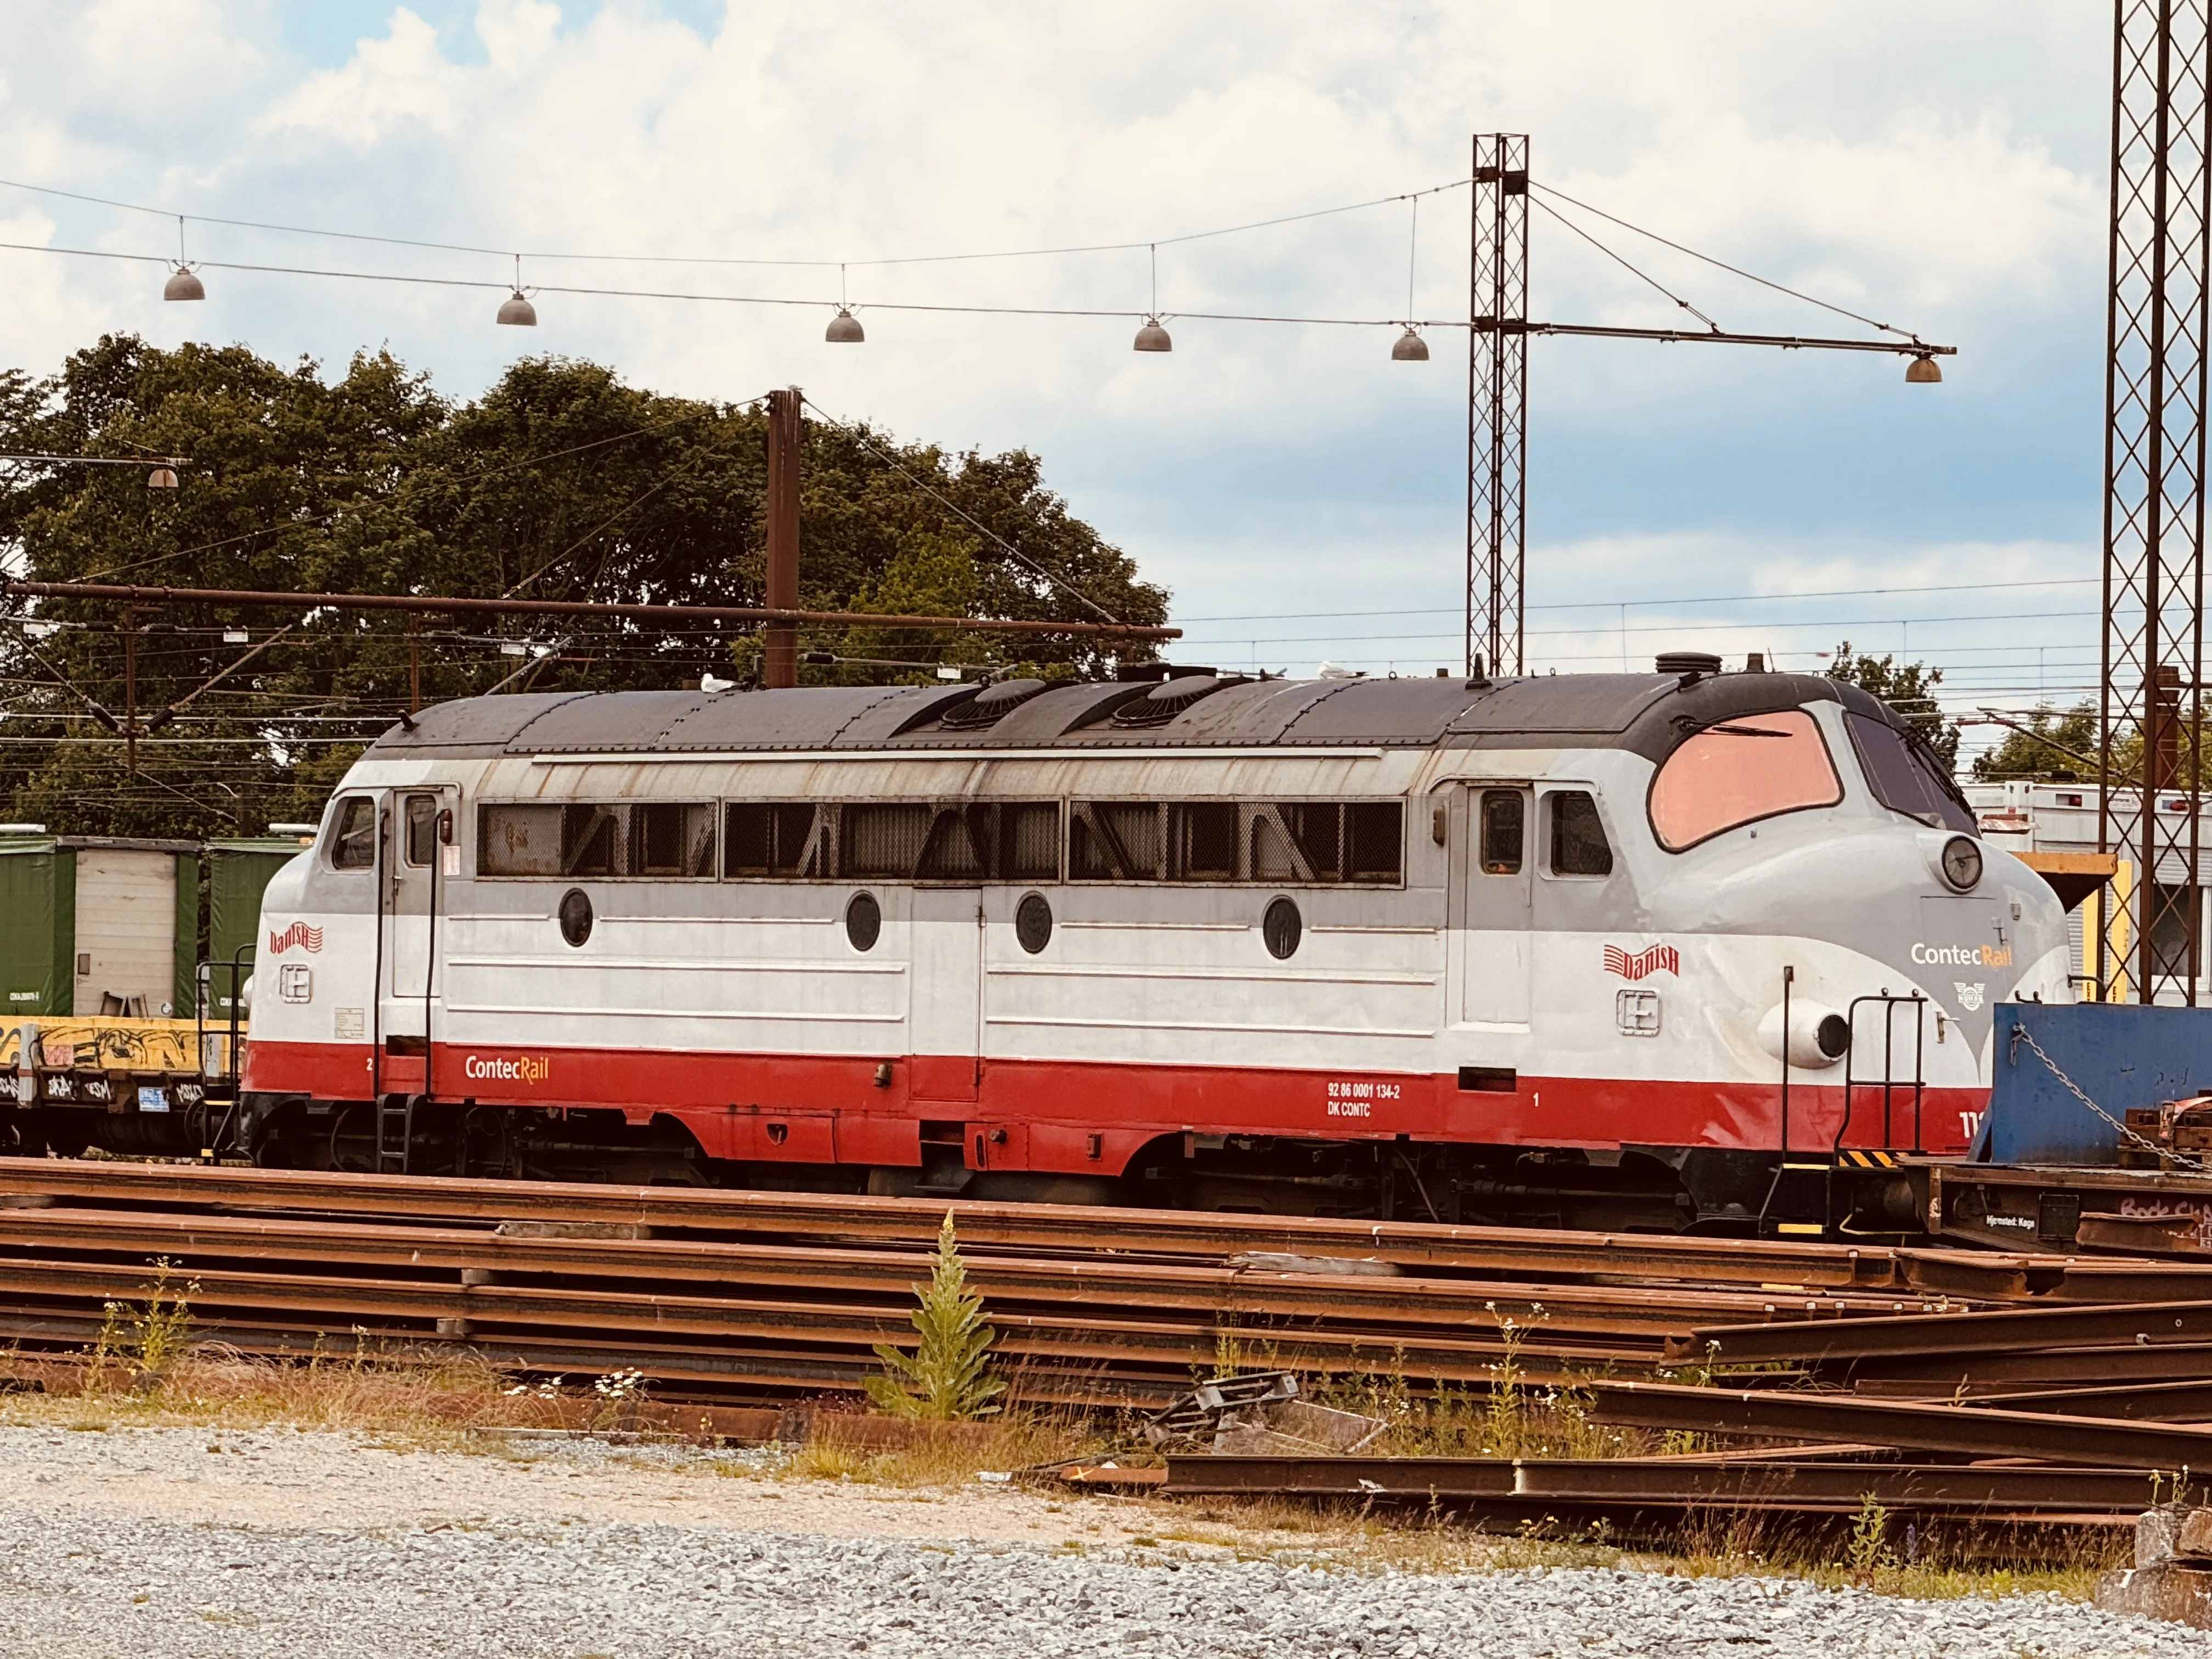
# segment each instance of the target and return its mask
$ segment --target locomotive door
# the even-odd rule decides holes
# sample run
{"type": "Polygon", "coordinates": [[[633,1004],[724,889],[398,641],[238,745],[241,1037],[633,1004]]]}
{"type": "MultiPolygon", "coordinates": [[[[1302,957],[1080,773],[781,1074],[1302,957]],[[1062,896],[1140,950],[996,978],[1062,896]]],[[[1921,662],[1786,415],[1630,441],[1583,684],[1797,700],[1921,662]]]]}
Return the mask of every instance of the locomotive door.
{"type": "Polygon", "coordinates": [[[967,1103],[976,1101],[981,1067],[981,988],[984,942],[982,895],[980,888],[922,886],[914,889],[911,924],[911,1046],[915,1096],[921,1100],[967,1103]]]}
{"type": "Polygon", "coordinates": [[[386,867],[388,880],[383,955],[386,968],[380,1024],[383,1037],[380,1085],[387,1092],[429,1093],[432,1081],[429,1052],[436,1004],[441,993],[438,928],[447,880],[459,874],[459,848],[454,832],[457,792],[435,787],[396,791],[390,799],[386,867]]]}
{"type": "Polygon", "coordinates": [[[1456,853],[1454,874],[1462,893],[1455,929],[1462,951],[1459,1018],[1462,1023],[1525,1026],[1529,1019],[1531,977],[1533,974],[1530,791],[1522,786],[1486,786],[1469,789],[1463,821],[1469,830],[1456,853]]]}

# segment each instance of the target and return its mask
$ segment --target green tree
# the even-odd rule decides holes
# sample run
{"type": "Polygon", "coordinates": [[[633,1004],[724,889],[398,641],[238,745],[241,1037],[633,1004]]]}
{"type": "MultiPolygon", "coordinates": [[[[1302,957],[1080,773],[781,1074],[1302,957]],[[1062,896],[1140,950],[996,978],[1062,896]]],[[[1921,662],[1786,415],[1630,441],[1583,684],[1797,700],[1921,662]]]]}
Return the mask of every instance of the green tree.
{"type": "Polygon", "coordinates": [[[1944,718],[1933,694],[1943,678],[1942,671],[1919,662],[1899,664],[1893,653],[1878,658],[1855,653],[1848,641],[1841,642],[1833,655],[1826,677],[1860,687],[1890,705],[1925,740],[1947,768],[1955,771],[1960,738],[1958,724],[1944,718]]]}
{"type": "MultiPolygon", "coordinates": [[[[2030,731],[2006,729],[2002,741],[1975,757],[1972,769],[1974,778],[1989,780],[2045,776],[2056,772],[2068,772],[2081,777],[2094,777],[2097,769],[2097,711],[2094,703],[2084,701],[2062,714],[2045,704],[2021,723],[2030,731]]],[[[2126,769],[2132,770],[2135,747],[2128,747],[2126,769]]]]}
{"type": "MultiPolygon", "coordinates": [[[[181,489],[153,492],[133,467],[27,469],[0,481],[0,552],[19,573],[43,580],[105,580],[158,586],[526,597],[655,603],[761,604],[764,587],[766,427],[758,408],[663,396],[627,386],[605,366],[547,357],[519,362],[479,398],[456,405],[387,353],[362,353],[330,380],[307,360],[286,369],[240,347],[159,349],[131,337],[106,337],[46,380],[0,373],[0,447],[66,454],[186,454],[181,489]]],[[[268,821],[312,817],[366,741],[406,708],[416,677],[424,702],[492,691],[668,688],[753,669],[757,641],[718,630],[611,622],[281,612],[179,605],[125,619],[111,605],[58,600],[0,620],[0,789],[8,814],[83,833],[197,835],[258,831],[268,821]],[[128,702],[163,725],[140,744],[134,772],[110,730],[128,702]]],[[[802,458],[800,605],[1043,620],[1109,615],[1132,623],[1164,621],[1168,596],[1046,488],[1035,455],[957,453],[810,419],[802,458]]],[[[1079,675],[1109,672],[1114,653],[1073,641],[1035,646],[1018,635],[876,634],[829,628],[803,634],[804,648],[916,665],[809,666],[808,681],[926,680],[945,660],[1079,675]]]]}

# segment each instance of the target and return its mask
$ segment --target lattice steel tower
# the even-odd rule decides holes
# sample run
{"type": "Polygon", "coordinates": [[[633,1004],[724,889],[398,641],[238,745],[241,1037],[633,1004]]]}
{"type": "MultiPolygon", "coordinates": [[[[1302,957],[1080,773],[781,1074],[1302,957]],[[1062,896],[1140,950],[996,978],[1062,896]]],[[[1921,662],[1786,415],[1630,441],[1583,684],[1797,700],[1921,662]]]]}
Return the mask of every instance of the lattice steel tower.
{"type": "Polygon", "coordinates": [[[1528,137],[1498,134],[1474,137],[1471,270],[1466,652],[1469,672],[1479,656],[1492,673],[1516,675],[1522,672],[1526,400],[1528,275],[1528,137]]]}
{"type": "Polygon", "coordinates": [[[2194,1003],[2201,945],[2197,864],[2203,777],[2197,734],[2202,730],[2208,283],[2208,70],[2212,44],[2206,0],[2116,0],[2100,707],[2100,850],[2118,854],[2119,872],[2094,902],[2097,994],[2107,1000],[2194,1003]]]}

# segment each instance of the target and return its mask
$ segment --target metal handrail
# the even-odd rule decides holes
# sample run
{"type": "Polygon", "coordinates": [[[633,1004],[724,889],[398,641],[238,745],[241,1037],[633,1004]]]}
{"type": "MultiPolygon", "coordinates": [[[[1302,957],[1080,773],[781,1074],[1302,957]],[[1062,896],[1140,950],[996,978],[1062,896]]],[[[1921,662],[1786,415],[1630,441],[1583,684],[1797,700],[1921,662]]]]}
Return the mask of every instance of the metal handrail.
{"type": "Polygon", "coordinates": [[[1912,1151],[1916,1156],[1924,1152],[1924,1038],[1927,998],[1917,993],[1901,996],[1883,993],[1857,996],[1848,1006],[1845,1016],[1850,1036],[1844,1056],[1844,1110],[1829,1150],[1832,1160],[1839,1154],[1854,1115],[1857,1086],[1877,1086],[1877,1080],[1856,1076],[1858,1010],[1869,1002],[1883,1006],[1883,1067],[1878,1086],[1882,1090],[1883,1147],[1891,1148],[1894,1140],[1894,1108],[1896,1091],[1906,1085],[1894,1078],[1895,1021],[1899,1006],[1911,1005],[1915,1012],[1915,1048],[1912,1088],[1914,1130],[1912,1151]]]}

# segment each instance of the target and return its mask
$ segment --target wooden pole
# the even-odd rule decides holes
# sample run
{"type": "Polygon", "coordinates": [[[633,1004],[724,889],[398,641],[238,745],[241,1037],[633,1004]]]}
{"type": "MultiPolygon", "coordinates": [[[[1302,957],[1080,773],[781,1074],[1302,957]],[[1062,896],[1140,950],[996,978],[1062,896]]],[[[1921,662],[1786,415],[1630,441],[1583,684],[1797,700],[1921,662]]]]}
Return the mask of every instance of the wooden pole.
{"type": "MultiPolygon", "coordinates": [[[[793,387],[770,392],[768,422],[766,607],[774,610],[796,610],[799,599],[799,483],[801,435],[801,391],[793,387]]],[[[795,687],[798,683],[798,642],[795,625],[775,624],[764,630],[763,684],[769,688],[795,687]]]]}

